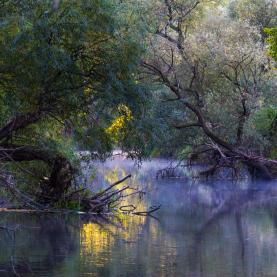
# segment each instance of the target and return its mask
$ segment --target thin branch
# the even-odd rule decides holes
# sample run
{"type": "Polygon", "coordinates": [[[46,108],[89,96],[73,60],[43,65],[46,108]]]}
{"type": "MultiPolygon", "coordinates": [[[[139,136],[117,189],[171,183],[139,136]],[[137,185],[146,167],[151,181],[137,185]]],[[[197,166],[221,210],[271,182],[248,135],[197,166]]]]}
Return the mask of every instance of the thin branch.
{"type": "Polygon", "coordinates": [[[127,175],[127,176],[120,180],[119,180],[108,187],[108,188],[101,192],[93,196],[91,199],[92,200],[96,199],[100,197],[110,190],[117,185],[123,182],[129,178],[131,178],[131,175],[127,175]]]}

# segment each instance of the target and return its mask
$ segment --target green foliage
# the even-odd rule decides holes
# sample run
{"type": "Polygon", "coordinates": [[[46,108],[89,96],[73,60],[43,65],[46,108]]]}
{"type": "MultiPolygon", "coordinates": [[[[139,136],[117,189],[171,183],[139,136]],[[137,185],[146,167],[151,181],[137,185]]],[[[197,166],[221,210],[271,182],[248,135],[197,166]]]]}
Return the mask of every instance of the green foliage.
{"type": "Polygon", "coordinates": [[[276,123],[277,117],[277,111],[276,107],[269,106],[271,107],[264,108],[260,110],[255,114],[253,119],[253,123],[258,132],[259,132],[264,135],[268,135],[272,133],[274,131],[276,123]]]}
{"type": "MultiPolygon", "coordinates": [[[[42,1],[3,1],[0,12],[0,130],[12,119],[22,114],[40,112],[39,118],[26,126],[14,131],[0,143],[11,143],[21,146],[33,146],[48,151],[50,156],[64,155],[73,165],[79,161],[74,153],[78,150],[88,150],[97,154],[103,159],[109,156],[114,148],[120,148],[134,158],[159,155],[186,158],[193,148],[207,143],[207,139],[199,127],[177,130],[171,127],[172,123],[195,122],[195,114],[185,108],[180,101],[163,101],[172,97],[167,86],[156,85],[158,78],[146,78],[145,73],[139,66],[142,59],[147,60],[166,73],[170,83],[187,88],[181,97],[200,109],[216,135],[235,145],[239,119],[245,118],[242,145],[257,151],[265,151],[267,155],[276,146],[274,141],[276,114],[276,74],[272,72],[264,46],[264,34],[268,34],[269,53],[277,61],[277,34],[274,2],[265,0],[243,1],[201,1],[189,15],[179,22],[179,27],[187,35],[174,46],[174,40],[178,35],[173,29],[166,35],[173,35],[170,43],[163,37],[157,37],[157,28],[162,31],[177,23],[171,20],[163,1],[107,0],[75,1],[67,0],[54,2],[50,0],[42,1]],[[185,51],[183,57],[177,50],[182,47],[185,51]],[[256,143],[250,140],[254,135],[256,143]],[[229,15],[225,14],[228,6],[229,15]]],[[[176,1],[171,1],[174,11],[172,16],[177,18],[194,6],[195,1],[176,1]]],[[[27,162],[22,165],[32,171],[36,170],[36,162],[27,162]]],[[[44,166],[37,172],[40,177],[46,176],[50,168],[44,166]]]]}
{"type": "Polygon", "coordinates": [[[269,127],[271,118],[270,109],[265,112],[267,108],[276,106],[276,75],[266,52],[264,28],[273,26],[276,22],[276,1],[259,0],[255,1],[242,0],[244,1],[223,1],[215,3],[202,2],[187,16],[182,16],[182,11],[187,11],[192,1],[169,1],[173,11],[171,15],[163,1],[151,1],[154,5],[158,2],[155,15],[158,19],[154,25],[156,28],[153,32],[145,61],[152,66],[154,70],[147,68],[151,73],[147,75],[149,83],[156,83],[152,87],[153,96],[151,109],[148,116],[156,123],[156,127],[152,133],[155,138],[154,154],[177,156],[187,156],[187,150],[207,146],[210,142],[201,127],[197,126],[175,130],[169,125],[179,125],[198,122],[196,114],[182,104],[182,99],[200,109],[209,127],[216,136],[236,147],[240,144],[243,149],[268,156],[275,143],[269,127]],[[170,85],[180,89],[181,101],[164,101],[177,97],[172,93],[168,93],[170,85]],[[239,129],[242,125],[241,143],[238,141],[239,129]],[[178,26],[184,34],[183,38],[178,37],[178,26]],[[157,87],[156,82],[165,85],[157,87]],[[179,51],[182,46],[183,53],[179,51]]]}
{"type": "MultiPolygon", "coordinates": [[[[12,144],[19,148],[29,146],[42,150],[52,159],[58,156],[64,156],[75,166],[80,162],[76,156],[76,150],[87,150],[98,153],[100,157],[106,158],[110,155],[114,147],[118,145],[128,152],[135,153],[135,156],[141,155],[144,144],[138,138],[143,132],[135,130],[143,119],[142,109],[147,98],[144,86],[137,81],[138,67],[144,48],[144,23],[137,19],[141,17],[123,1],[109,0],[73,1],[69,0],[59,1],[34,1],[2,1],[0,12],[0,131],[13,119],[23,115],[38,113],[38,118],[9,134],[0,144],[12,144]],[[121,105],[128,107],[132,113],[132,126],[118,130],[116,141],[112,134],[106,131],[119,115],[115,110],[121,105]]],[[[49,178],[52,167],[42,162],[28,161],[20,163],[22,168],[36,174],[25,174],[13,162],[5,168],[11,169],[21,187],[35,193],[39,192],[40,183],[44,177],[49,178]]],[[[73,207],[74,203],[67,204],[73,207]]],[[[135,9],[139,11],[139,5],[135,9]]]]}
{"type": "MultiPolygon", "coordinates": [[[[48,1],[6,1],[1,8],[0,17],[1,22],[0,27],[0,93],[1,115],[0,122],[2,126],[13,116],[19,113],[32,112],[38,110],[45,112],[44,122],[28,128],[24,134],[26,139],[33,144],[57,144],[57,149],[62,146],[61,138],[66,120],[70,120],[72,127],[78,130],[90,128],[96,130],[95,134],[91,130],[86,132],[85,136],[95,136],[95,140],[106,140],[103,130],[114,117],[109,114],[115,107],[121,104],[127,104],[133,110],[138,109],[144,94],[135,81],[135,73],[140,54],[143,49],[136,36],[127,28],[136,23],[133,15],[125,17],[128,12],[122,5],[113,1],[60,1],[58,7],[53,7],[53,1],[48,1]]],[[[111,148],[106,141],[106,150],[110,152],[111,148]]]]}
{"type": "Polygon", "coordinates": [[[193,151],[192,147],[190,146],[186,146],[186,147],[182,149],[178,152],[177,157],[178,159],[183,160],[189,158],[189,156],[193,151]]]}
{"type": "Polygon", "coordinates": [[[233,0],[229,2],[229,14],[231,17],[241,21],[247,21],[250,25],[258,27],[263,35],[263,29],[267,27],[272,27],[276,25],[277,21],[277,16],[276,18],[277,11],[276,0],[233,0]]]}
{"type": "Polygon", "coordinates": [[[267,28],[265,29],[265,33],[268,35],[267,42],[269,45],[269,53],[276,62],[277,62],[277,27],[273,27],[275,28],[267,28]]]}

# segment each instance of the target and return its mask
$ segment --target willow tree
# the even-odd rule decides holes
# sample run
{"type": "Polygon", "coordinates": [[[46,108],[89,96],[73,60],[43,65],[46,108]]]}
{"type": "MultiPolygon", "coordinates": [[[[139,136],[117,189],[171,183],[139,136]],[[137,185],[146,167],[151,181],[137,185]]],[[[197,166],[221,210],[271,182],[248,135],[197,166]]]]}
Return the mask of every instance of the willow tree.
{"type": "Polygon", "coordinates": [[[41,188],[40,196],[43,201],[56,201],[71,186],[73,179],[73,168],[66,154],[67,148],[63,152],[64,147],[73,137],[87,140],[90,135],[92,140],[106,143],[98,143],[99,148],[104,147],[111,150],[105,130],[112,119],[111,112],[121,105],[126,105],[133,113],[134,118],[141,102],[142,96],[134,79],[137,62],[141,51],[140,44],[127,27],[127,22],[130,18],[124,14],[123,4],[119,2],[106,0],[78,1],[1,1],[0,18],[0,155],[2,166],[7,162],[14,164],[36,161],[40,163],[32,163],[32,170],[31,175],[37,175],[41,183],[41,188]],[[41,163],[45,164],[49,175],[40,176],[41,163]],[[85,129],[86,133],[81,132],[85,129]]]}
{"type": "MultiPolygon", "coordinates": [[[[170,119],[171,123],[175,128],[185,130],[197,130],[194,134],[194,141],[197,142],[194,148],[194,154],[201,153],[212,153],[209,157],[212,166],[209,172],[213,172],[222,166],[235,167],[237,163],[243,163],[253,169],[258,171],[266,178],[272,178],[277,166],[277,161],[266,158],[249,134],[253,135],[255,127],[252,120],[254,114],[265,106],[268,98],[273,99],[272,95],[276,86],[276,74],[271,69],[272,65],[267,56],[260,32],[255,26],[251,26],[245,21],[237,21],[230,18],[222,11],[214,9],[212,16],[201,7],[203,1],[185,1],[165,0],[160,2],[160,8],[155,30],[150,39],[148,55],[142,63],[142,75],[151,79],[167,88],[167,97],[163,99],[164,103],[176,102],[183,111],[180,117],[170,119]]],[[[187,135],[192,134],[187,131],[187,135]]]]}

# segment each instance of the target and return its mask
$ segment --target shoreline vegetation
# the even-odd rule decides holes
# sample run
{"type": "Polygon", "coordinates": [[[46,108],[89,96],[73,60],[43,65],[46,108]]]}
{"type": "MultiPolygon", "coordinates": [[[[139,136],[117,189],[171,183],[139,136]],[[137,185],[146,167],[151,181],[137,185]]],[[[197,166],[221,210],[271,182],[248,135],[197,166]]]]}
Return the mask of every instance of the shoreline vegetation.
{"type": "MultiPolygon", "coordinates": [[[[0,181],[1,197],[33,209],[67,209],[103,213],[117,205],[122,198],[141,193],[126,185],[116,187],[132,176],[128,175],[99,192],[87,189],[85,180],[82,176],[82,161],[76,155],[76,149],[88,150],[88,161],[104,161],[113,155],[113,149],[121,149],[125,156],[139,162],[150,157],[171,157],[182,162],[207,164],[206,169],[199,173],[199,178],[208,178],[225,169],[230,170],[232,178],[239,179],[244,174],[254,179],[274,180],[277,176],[277,97],[276,44],[277,9],[275,0],[197,1],[161,0],[141,1],[131,0],[53,1],[2,1],[0,9],[0,181]]],[[[154,212],[160,207],[153,207],[146,211],[137,211],[135,206],[122,207],[122,212],[144,215],[154,212]]],[[[169,167],[157,172],[157,178],[174,177],[174,168],[169,167]]],[[[97,169],[91,165],[91,179],[97,169]]]]}
{"type": "Polygon", "coordinates": [[[114,213],[124,213],[130,215],[148,216],[160,209],[160,206],[155,206],[151,207],[147,210],[139,211],[133,204],[121,206],[115,209],[115,207],[119,205],[122,199],[138,194],[145,194],[142,191],[132,188],[128,185],[118,188],[116,187],[123,183],[128,179],[132,176],[128,175],[123,178],[115,182],[104,189],[94,194],[87,188],[78,189],[67,194],[61,199],[60,208],[49,205],[43,205],[32,199],[32,197],[20,191],[14,184],[10,184],[5,180],[6,189],[16,199],[17,205],[5,203],[0,204],[0,212],[7,212],[14,211],[12,212],[58,213],[71,213],[93,215],[110,215],[114,213]],[[62,207],[68,203],[74,203],[74,208],[64,208],[62,207]]]}

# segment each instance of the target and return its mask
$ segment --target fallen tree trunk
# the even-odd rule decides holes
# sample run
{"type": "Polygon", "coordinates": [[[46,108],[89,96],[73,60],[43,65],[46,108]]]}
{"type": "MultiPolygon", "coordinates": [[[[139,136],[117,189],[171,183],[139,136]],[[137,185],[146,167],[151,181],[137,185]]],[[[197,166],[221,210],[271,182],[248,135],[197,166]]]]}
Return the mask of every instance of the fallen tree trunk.
{"type": "Polygon", "coordinates": [[[201,128],[208,138],[210,138],[212,142],[212,147],[214,151],[218,152],[222,160],[231,159],[227,162],[230,164],[234,161],[239,161],[245,164],[254,171],[258,172],[262,178],[269,180],[273,179],[274,177],[270,169],[277,170],[277,161],[271,160],[260,156],[254,155],[250,155],[245,152],[245,150],[238,149],[233,145],[222,139],[212,131],[205,119],[202,113],[201,109],[190,103],[186,101],[182,101],[185,107],[192,111],[196,116],[198,120],[199,126],[201,128]]]}

